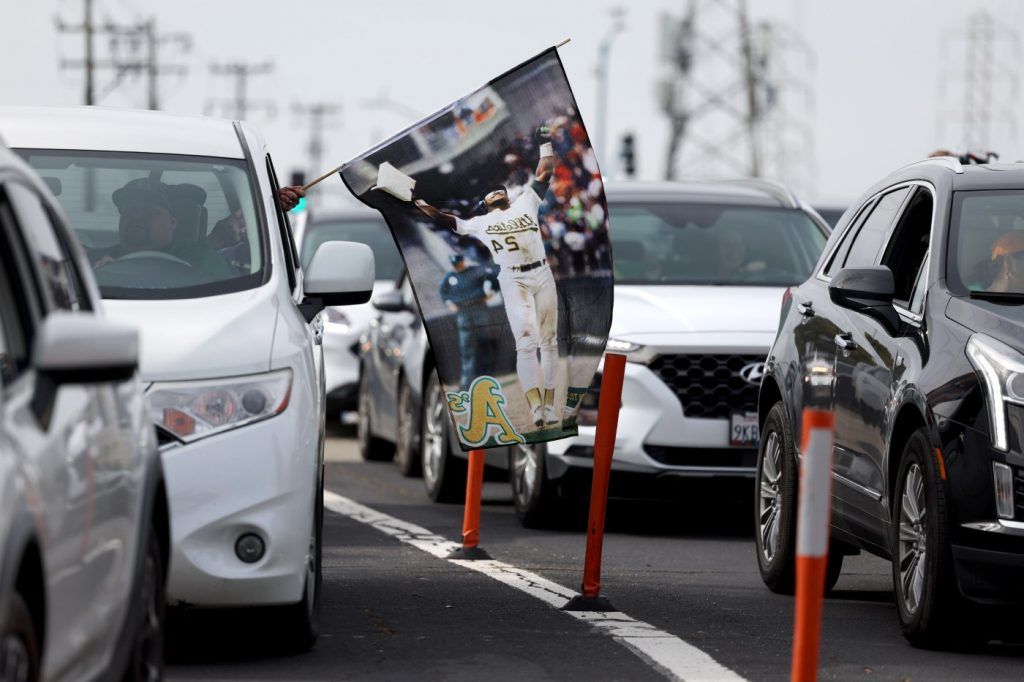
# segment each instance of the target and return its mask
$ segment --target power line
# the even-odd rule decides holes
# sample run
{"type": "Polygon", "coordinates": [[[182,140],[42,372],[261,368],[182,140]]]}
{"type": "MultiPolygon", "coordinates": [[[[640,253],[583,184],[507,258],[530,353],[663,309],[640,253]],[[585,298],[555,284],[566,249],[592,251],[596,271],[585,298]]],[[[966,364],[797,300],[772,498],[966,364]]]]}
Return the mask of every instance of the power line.
{"type": "MultiPolygon", "coordinates": [[[[273,62],[252,63],[236,62],[210,64],[213,75],[226,76],[234,79],[234,98],[219,99],[220,108],[231,112],[229,117],[239,120],[245,120],[250,109],[263,108],[272,116],[274,111],[273,103],[265,100],[249,100],[248,95],[248,80],[252,77],[268,74],[273,68],[273,62]]],[[[217,107],[218,99],[207,102],[207,111],[217,107]]]]}

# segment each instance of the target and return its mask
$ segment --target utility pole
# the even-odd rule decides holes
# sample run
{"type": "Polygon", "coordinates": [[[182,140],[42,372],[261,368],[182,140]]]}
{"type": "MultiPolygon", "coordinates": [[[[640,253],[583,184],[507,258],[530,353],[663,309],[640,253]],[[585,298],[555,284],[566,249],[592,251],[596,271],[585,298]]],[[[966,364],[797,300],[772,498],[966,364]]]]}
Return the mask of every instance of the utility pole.
{"type": "Polygon", "coordinates": [[[610,51],[615,38],[625,27],[624,18],[625,10],[621,7],[617,7],[612,10],[613,23],[599,45],[596,71],[597,89],[597,105],[595,145],[595,149],[600,161],[607,162],[611,159],[611,155],[606,156],[607,96],[607,86],[610,51]]]}
{"type": "MultiPolygon", "coordinates": [[[[226,76],[234,79],[234,98],[230,100],[221,100],[221,104],[224,109],[231,111],[231,117],[237,120],[246,120],[250,108],[261,107],[265,109],[272,115],[273,111],[272,103],[265,101],[252,101],[248,99],[248,81],[250,77],[268,74],[273,68],[273,62],[252,63],[238,62],[221,63],[211,64],[211,70],[214,75],[226,76]]],[[[207,104],[207,110],[217,105],[214,100],[207,104]]]]}
{"type": "Polygon", "coordinates": [[[102,97],[117,88],[128,75],[143,74],[147,77],[147,106],[151,109],[159,109],[159,91],[158,80],[161,75],[171,73],[182,75],[187,71],[183,65],[163,64],[158,63],[159,45],[169,42],[178,42],[185,51],[191,46],[191,39],[187,34],[181,33],[157,35],[155,20],[132,24],[116,24],[110,21],[98,26],[93,19],[94,0],[85,0],[85,15],[82,23],[75,25],[65,23],[59,16],[54,19],[59,33],[82,33],[85,38],[85,54],[83,60],[63,60],[60,66],[65,69],[85,69],[85,105],[96,105],[102,97]],[[94,38],[99,35],[110,36],[109,57],[98,61],[95,54],[94,38]],[[96,72],[102,69],[114,72],[113,79],[100,94],[96,87],[96,72]],[[124,45],[129,49],[122,54],[124,45]]]}
{"type": "Polygon", "coordinates": [[[940,139],[946,137],[948,120],[959,120],[962,135],[958,151],[986,152],[994,148],[996,130],[1006,135],[1003,140],[1014,141],[1017,135],[1016,108],[1019,93],[1020,57],[1020,43],[1018,35],[1014,30],[997,23],[985,9],[969,16],[964,26],[948,33],[943,37],[943,52],[947,59],[953,60],[955,66],[943,69],[940,76],[940,101],[938,129],[940,139]],[[946,89],[949,83],[956,83],[952,99],[946,89]]]}
{"type": "Polygon", "coordinates": [[[658,84],[658,102],[669,120],[670,134],[664,173],[666,179],[676,178],[680,162],[689,169],[685,174],[705,178],[720,175],[762,175],[762,163],[760,151],[762,114],[757,95],[763,82],[749,24],[746,0],[689,0],[685,14],[680,18],[664,15],[661,59],[666,64],[665,75],[658,84]]]}
{"type": "Polygon", "coordinates": [[[304,118],[310,130],[308,147],[309,159],[309,169],[307,177],[318,177],[323,171],[323,135],[325,124],[329,118],[338,114],[342,108],[337,104],[320,102],[306,105],[300,104],[295,104],[292,109],[296,115],[304,118]]]}

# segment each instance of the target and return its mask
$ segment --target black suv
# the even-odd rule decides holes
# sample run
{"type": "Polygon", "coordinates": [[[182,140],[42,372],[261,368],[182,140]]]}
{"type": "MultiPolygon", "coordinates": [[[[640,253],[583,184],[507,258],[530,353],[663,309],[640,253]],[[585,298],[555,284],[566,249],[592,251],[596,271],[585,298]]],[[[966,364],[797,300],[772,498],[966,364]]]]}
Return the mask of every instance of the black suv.
{"type": "Polygon", "coordinates": [[[907,165],[873,187],[842,217],[810,279],[785,294],[778,333],[768,359],[759,399],[759,420],[762,437],[757,466],[757,553],[762,579],[773,592],[793,590],[799,443],[803,408],[833,409],[835,416],[829,588],[838,578],[843,556],[863,549],[891,561],[899,617],[905,635],[915,645],[932,646],[948,642],[957,626],[968,635],[961,619],[977,603],[1021,602],[1024,592],[1024,352],[1024,164],[963,165],[950,156],[907,165]]]}

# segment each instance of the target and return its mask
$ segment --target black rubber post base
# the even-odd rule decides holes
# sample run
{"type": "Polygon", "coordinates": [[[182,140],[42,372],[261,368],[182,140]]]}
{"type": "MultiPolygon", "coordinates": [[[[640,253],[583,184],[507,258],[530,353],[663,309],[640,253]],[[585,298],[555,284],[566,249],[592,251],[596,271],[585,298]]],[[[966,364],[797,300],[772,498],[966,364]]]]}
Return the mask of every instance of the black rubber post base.
{"type": "Polygon", "coordinates": [[[450,559],[467,560],[471,561],[478,560],[490,560],[493,558],[485,551],[478,547],[460,547],[450,553],[446,558],[450,559]]]}
{"type": "Polygon", "coordinates": [[[617,610],[606,597],[602,596],[594,597],[587,597],[583,595],[575,595],[562,609],[568,611],[584,611],[607,612],[612,612],[617,610]]]}

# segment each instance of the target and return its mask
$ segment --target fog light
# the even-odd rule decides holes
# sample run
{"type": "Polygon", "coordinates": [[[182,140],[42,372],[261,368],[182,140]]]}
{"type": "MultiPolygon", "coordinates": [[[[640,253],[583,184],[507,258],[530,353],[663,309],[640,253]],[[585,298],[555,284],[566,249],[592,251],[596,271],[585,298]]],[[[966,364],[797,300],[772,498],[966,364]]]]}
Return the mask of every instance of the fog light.
{"type": "Polygon", "coordinates": [[[265,552],[265,544],[261,537],[253,533],[246,533],[237,540],[235,547],[236,556],[242,561],[246,563],[254,563],[260,560],[263,556],[265,552]]]}
{"type": "Polygon", "coordinates": [[[1000,518],[1009,519],[1013,519],[1014,515],[1013,484],[1011,468],[1005,464],[992,462],[995,487],[995,493],[997,513],[1000,518]]]}

